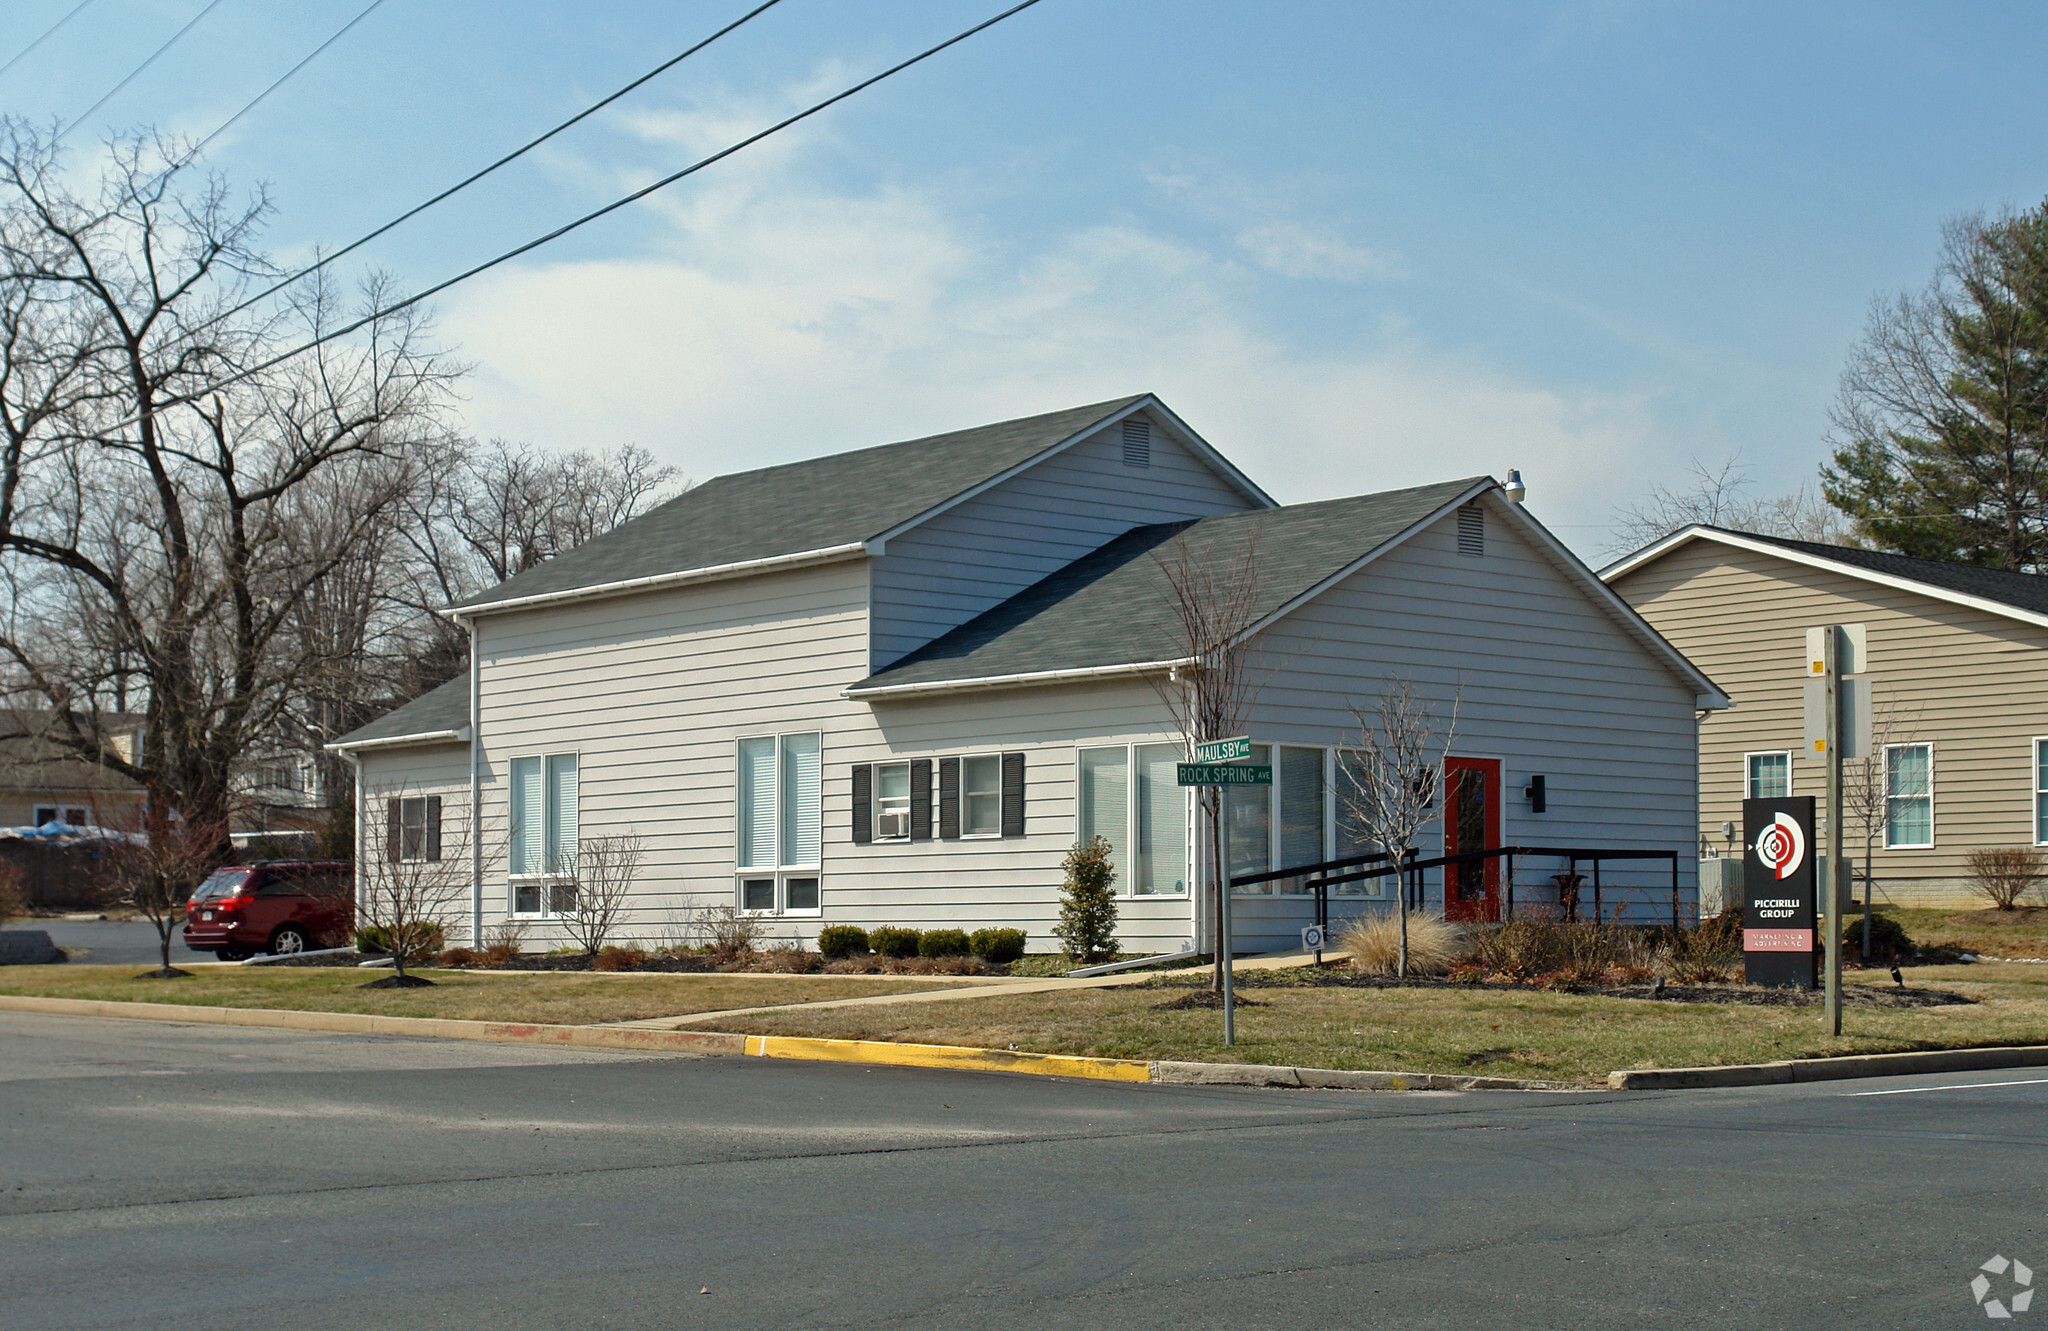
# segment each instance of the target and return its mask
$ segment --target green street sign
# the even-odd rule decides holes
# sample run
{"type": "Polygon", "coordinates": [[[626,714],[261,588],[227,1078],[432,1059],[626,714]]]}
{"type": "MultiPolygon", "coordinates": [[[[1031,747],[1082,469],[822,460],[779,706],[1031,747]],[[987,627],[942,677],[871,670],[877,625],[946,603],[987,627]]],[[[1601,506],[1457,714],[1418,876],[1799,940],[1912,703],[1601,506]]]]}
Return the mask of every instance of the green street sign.
{"type": "Polygon", "coordinates": [[[1249,758],[1251,754],[1251,745],[1248,737],[1234,737],[1195,744],[1194,757],[1196,763],[1205,764],[1224,763],[1249,758]]]}
{"type": "Polygon", "coordinates": [[[1272,767],[1268,765],[1239,765],[1235,764],[1177,763],[1177,783],[1181,786],[1242,785],[1272,785],[1272,767]]]}

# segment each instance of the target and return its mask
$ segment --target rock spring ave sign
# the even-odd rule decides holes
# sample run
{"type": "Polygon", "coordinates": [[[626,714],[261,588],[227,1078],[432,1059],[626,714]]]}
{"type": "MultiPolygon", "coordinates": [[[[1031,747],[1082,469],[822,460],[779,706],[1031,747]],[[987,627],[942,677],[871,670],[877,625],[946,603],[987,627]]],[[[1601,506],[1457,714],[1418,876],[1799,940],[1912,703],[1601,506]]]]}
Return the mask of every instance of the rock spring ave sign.
{"type": "Polygon", "coordinates": [[[1249,737],[1241,736],[1197,743],[1194,747],[1193,761],[1198,764],[1221,764],[1249,758],[1251,753],[1249,737]]]}
{"type": "Polygon", "coordinates": [[[1272,785],[1272,769],[1270,765],[1249,765],[1206,763],[1183,763],[1177,765],[1177,783],[1181,786],[1272,785]]]}

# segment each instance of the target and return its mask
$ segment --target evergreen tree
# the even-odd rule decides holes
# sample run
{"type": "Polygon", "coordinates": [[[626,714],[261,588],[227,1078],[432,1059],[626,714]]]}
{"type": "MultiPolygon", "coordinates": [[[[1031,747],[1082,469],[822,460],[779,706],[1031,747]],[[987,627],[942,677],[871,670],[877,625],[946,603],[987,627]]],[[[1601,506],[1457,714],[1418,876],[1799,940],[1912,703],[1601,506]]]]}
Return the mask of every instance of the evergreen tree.
{"type": "Polygon", "coordinates": [[[1060,922],[1053,932],[1062,940],[1068,957],[1080,966],[1114,958],[1117,950],[1114,934],[1119,910],[1112,889],[1116,873],[1111,862],[1112,846],[1099,834],[1086,843],[1077,843],[1065,857],[1060,922]]]}
{"type": "Polygon", "coordinates": [[[1949,224],[1937,276],[1923,293],[1874,304],[1864,336],[1853,352],[1833,414],[1833,463],[1822,468],[1823,489],[1829,501],[1855,519],[1859,534],[1874,545],[1912,555],[2025,571],[2048,567],[2048,520],[2043,507],[2048,481],[2048,203],[2024,213],[1965,217],[1949,224]]]}

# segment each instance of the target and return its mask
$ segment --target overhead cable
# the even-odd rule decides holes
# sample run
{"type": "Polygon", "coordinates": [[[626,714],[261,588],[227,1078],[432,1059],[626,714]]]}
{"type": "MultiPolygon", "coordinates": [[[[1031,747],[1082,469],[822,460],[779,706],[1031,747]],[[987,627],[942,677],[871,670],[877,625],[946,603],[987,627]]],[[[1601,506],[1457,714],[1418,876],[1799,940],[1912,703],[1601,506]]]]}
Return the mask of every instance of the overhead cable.
{"type": "Polygon", "coordinates": [[[3,65],[0,65],[0,75],[4,75],[22,60],[28,56],[91,4],[94,0],[81,0],[78,4],[3,65]]]}
{"type": "Polygon", "coordinates": [[[223,0],[211,0],[204,8],[160,46],[147,58],[82,114],[66,124],[53,136],[52,144],[60,142],[70,130],[93,115],[167,51],[220,4],[223,0]]]}

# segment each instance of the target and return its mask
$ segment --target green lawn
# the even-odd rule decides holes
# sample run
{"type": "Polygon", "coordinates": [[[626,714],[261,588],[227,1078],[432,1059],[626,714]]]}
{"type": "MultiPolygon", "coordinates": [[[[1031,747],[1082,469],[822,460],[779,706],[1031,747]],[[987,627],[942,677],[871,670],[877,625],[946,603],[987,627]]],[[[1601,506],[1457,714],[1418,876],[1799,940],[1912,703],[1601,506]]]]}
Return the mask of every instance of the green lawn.
{"type": "Polygon", "coordinates": [[[1117,988],[1040,993],[939,1004],[881,1005],[721,1020],[716,1028],[743,1033],[849,1038],[1004,1048],[1105,1057],[1288,1064],[1334,1068],[1440,1072],[1565,1080],[1598,1079],[1615,1069],[1743,1063],[1788,1058],[1994,1044],[2048,1043],[2048,966],[1980,965],[1915,969],[1914,987],[1944,988],[1983,1000],[1967,1006],[1846,1011],[1841,1039],[1823,1037],[1821,1009],[1668,1002],[1515,990],[1300,988],[1255,988],[1244,992],[1262,1006],[1238,1011],[1236,1046],[1221,1044],[1221,1013],[1211,1010],[1159,1011],[1157,1004],[1189,991],[1185,988],[1117,988]]]}
{"type": "Polygon", "coordinates": [[[2021,909],[2009,912],[1879,907],[1877,914],[1893,916],[1917,945],[1925,947],[1949,944],[1983,956],[2048,958],[2048,908],[2021,909]]]}
{"type": "Polygon", "coordinates": [[[597,1024],[743,1007],[900,993],[957,985],[960,981],[894,977],[821,978],[741,975],[564,973],[510,975],[434,969],[416,972],[434,980],[433,988],[366,990],[365,983],[392,972],[355,969],[206,967],[176,980],[141,978],[138,966],[55,965],[0,968],[0,993],[84,999],[562,1024],[597,1024]]]}

